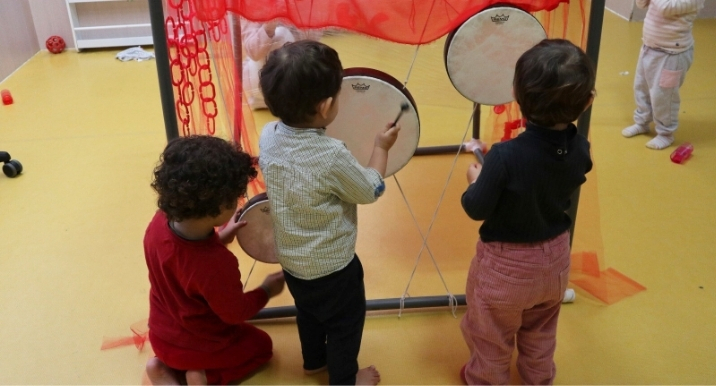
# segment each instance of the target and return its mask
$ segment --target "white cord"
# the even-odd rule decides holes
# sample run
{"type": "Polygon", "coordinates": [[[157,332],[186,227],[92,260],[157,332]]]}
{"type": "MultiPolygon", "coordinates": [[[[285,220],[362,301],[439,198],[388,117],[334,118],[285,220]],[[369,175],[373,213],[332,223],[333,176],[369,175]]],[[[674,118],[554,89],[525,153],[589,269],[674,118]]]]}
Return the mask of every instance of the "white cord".
{"type": "MultiPolygon", "coordinates": [[[[428,237],[436,220],[439,208],[443,200],[458,159],[463,149],[459,148],[452,164],[451,169],[445,184],[436,208],[434,212],[426,234],[423,235],[416,218],[401,186],[395,174],[393,176],[414,222],[423,240],[423,242],[405,290],[401,298],[400,304],[399,317],[402,315],[402,311],[404,307],[404,300],[408,295],[408,290],[413,279],[422,254],[423,250],[427,249],[433,263],[448,294],[449,302],[454,317],[456,317],[457,299],[450,292],[434,257],[427,244],[428,237]]],[[[475,105],[464,134],[461,143],[464,143],[473,120],[477,105],[475,105]]]]}
{"type": "Polygon", "coordinates": [[[408,70],[405,81],[404,80],[403,87],[404,89],[407,88],[408,81],[412,72],[413,67],[416,61],[419,49],[422,45],[417,45],[415,49],[414,55],[408,70]]]}
{"type": "Polygon", "coordinates": [[[258,260],[254,260],[251,268],[246,278],[243,289],[247,288],[249,280],[254,269],[256,265],[257,261],[258,260]]]}

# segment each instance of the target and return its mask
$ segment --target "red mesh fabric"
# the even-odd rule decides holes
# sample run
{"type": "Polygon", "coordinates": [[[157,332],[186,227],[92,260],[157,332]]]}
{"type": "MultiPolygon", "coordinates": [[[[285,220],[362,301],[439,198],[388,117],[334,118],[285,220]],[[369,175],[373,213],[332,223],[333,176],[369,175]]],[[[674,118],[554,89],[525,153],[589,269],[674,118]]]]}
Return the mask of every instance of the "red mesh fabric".
{"type": "Polygon", "coordinates": [[[486,7],[497,4],[513,5],[529,12],[554,9],[561,3],[569,3],[570,0],[332,0],[194,0],[198,18],[203,21],[214,21],[222,18],[230,11],[255,21],[265,21],[273,19],[283,19],[300,28],[337,27],[398,43],[419,44],[431,42],[450,32],[468,18],[486,7]]]}
{"type": "MultiPolygon", "coordinates": [[[[242,149],[250,154],[257,155],[256,142],[256,133],[251,113],[244,114],[244,109],[248,109],[242,95],[242,83],[240,66],[242,53],[240,39],[232,39],[233,32],[239,31],[238,17],[227,17],[202,23],[197,17],[194,0],[165,0],[166,15],[165,26],[177,117],[181,135],[204,134],[221,136],[230,138],[242,149]]],[[[261,176],[249,184],[248,191],[250,197],[265,190],[261,176]]]]}
{"type": "Polygon", "coordinates": [[[530,12],[545,10],[550,11],[563,2],[568,4],[569,0],[376,0],[297,0],[293,1],[279,0],[194,0],[198,18],[203,21],[213,21],[223,18],[228,11],[239,14],[251,20],[264,21],[278,18],[287,20],[300,28],[338,27],[397,43],[418,44],[431,42],[448,33],[477,12],[489,6],[497,4],[509,4],[530,12]]]}

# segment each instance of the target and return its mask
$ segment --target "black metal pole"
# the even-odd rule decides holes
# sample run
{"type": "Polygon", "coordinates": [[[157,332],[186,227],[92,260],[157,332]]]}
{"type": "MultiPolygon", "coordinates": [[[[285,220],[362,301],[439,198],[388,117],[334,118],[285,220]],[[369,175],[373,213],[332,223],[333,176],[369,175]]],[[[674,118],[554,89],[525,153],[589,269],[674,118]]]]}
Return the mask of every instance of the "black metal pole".
{"type": "Polygon", "coordinates": [[[153,40],[161,100],[167,141],[179,137],[173,89],[171,78],[169,55],[164,20],[164,14],[162,0],[148,0],[149,4],[150,17],[153,40]]]}
{"type": "MultiPolygon", "coordinates": [[[[588,33],[586,47],[586,54],[592,61],[596,70],[598,62],[604,15],[605,4],[605,0],[593,0],[590,11],[588,33]]],[[[571,195],[571,204],[567,212],[572,220],[572,224],[570,230],[570,246],[573,240],[580,194],[581,189],[579,188],[571,195]]],[[[591,106],[578,118],[577,127],[579,133],[588,138],[590,125],[592,108],[591,106]]]]}
{"type": "MultiPolygon", "coordinates": [[[[449,297],[445,296],[427,296],[425,297],[404,298],[403,305],[404,309],[441,307],[446,307],[450,306],[449,297]]],[[[296,317],[296,308],[293,306],[282,306],[262,309],[252,320],[272,319],[277,318],[292,317],[296,317]]],[[[387,299],[366,300],[366,307],[367,311],[371,311],[400,309],[401,298],[389,298],[387,299]]],[[[457,305],[466,305],[466,300],[465,295],[454,295],[457,301],[457,305]]]]}
{"type": "Polygon", "coordinates": [[[473,122],[473,139],[480,139],[480,133],[481,121],[480,123],[481,115],[481,106],[479,103],[475,103],[474,105],[473,122]]]}
{"type": "Polygon", "coordinates": [[[438,146],[420,147],[415,150],[414,156],[431,155],[444,154],[453,154],[459,151],[466,151],[463,145],[446,145],[444,146],[438,146]]]}
{"type": "Polygon", "coordinates": [[[237,146],[241,147],[241,127],[243,115],[242,105],[243,101],[243,91],[244,87],[243,82],[243,56],[241,21],[240,16],[232,12],[229,16],[231,21],[232,29],[232,43],[234,63],[234,113],[233,111],[234,123],[232,129],[233,138],[237,146]]]}

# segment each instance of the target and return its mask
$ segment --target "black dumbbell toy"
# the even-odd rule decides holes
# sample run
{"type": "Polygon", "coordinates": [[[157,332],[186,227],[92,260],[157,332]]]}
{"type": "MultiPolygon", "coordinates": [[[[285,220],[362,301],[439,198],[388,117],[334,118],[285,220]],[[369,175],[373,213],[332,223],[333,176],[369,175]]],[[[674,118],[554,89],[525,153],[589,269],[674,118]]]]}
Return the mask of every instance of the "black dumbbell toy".
{"type": "Polygon", "coordinates": [[[4,151],[0,151],[0,160],[3,164],[2,169],[4,174],[8,177],[13,178],[17,176],[22,172],[23,168],[21,163],[17,160],[12,160],[10,154],[4,151]]]}

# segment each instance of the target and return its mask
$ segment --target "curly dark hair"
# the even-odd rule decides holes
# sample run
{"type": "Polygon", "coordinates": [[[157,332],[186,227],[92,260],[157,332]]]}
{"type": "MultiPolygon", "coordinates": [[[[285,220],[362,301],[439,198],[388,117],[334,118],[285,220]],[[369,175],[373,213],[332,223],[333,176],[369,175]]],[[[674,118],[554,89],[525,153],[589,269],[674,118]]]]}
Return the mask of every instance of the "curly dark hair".
{"type": "Polygon", "coordinates": [[[154,170],[154,178],[151,186],[158,194],[158,208],[165,212],[169,221],[180,221],[197,218],[218,216],[222,209],[233,207],[240,196],[246,192],[248,182],[256,177],[255,160],[248,154],[243,152],[234,144],[220,138],[202,135],[176,138],[169,142],[161,156],[159,163],[154,170]]]}
{"type": "Polygon", "coordinates": [[[343,77],[342,66],[337,52],[332,48],[322,43],[310,40],[303,40],[287,44],[281,48],[270,53],[260,73],[260,85],[266,104],[273,115],[279,118],[288,125],[300,125],[308,123],[317,112],[316,107],[323,100],[330,97],[335,97],[340,91],[343,77]]]}
{"type": "Polygon", "coordinates": [[[527,120],[541,126],[552,127],[558,124],[572,122],[578,118],[587,106],[593,94],[595,85],[595,70],[593,64],[586,54],[578,47],[569,41],[561,39],[545,39],[524,53],[517,61],[513,83],[515,97],[523,115],[527,120]]]}

